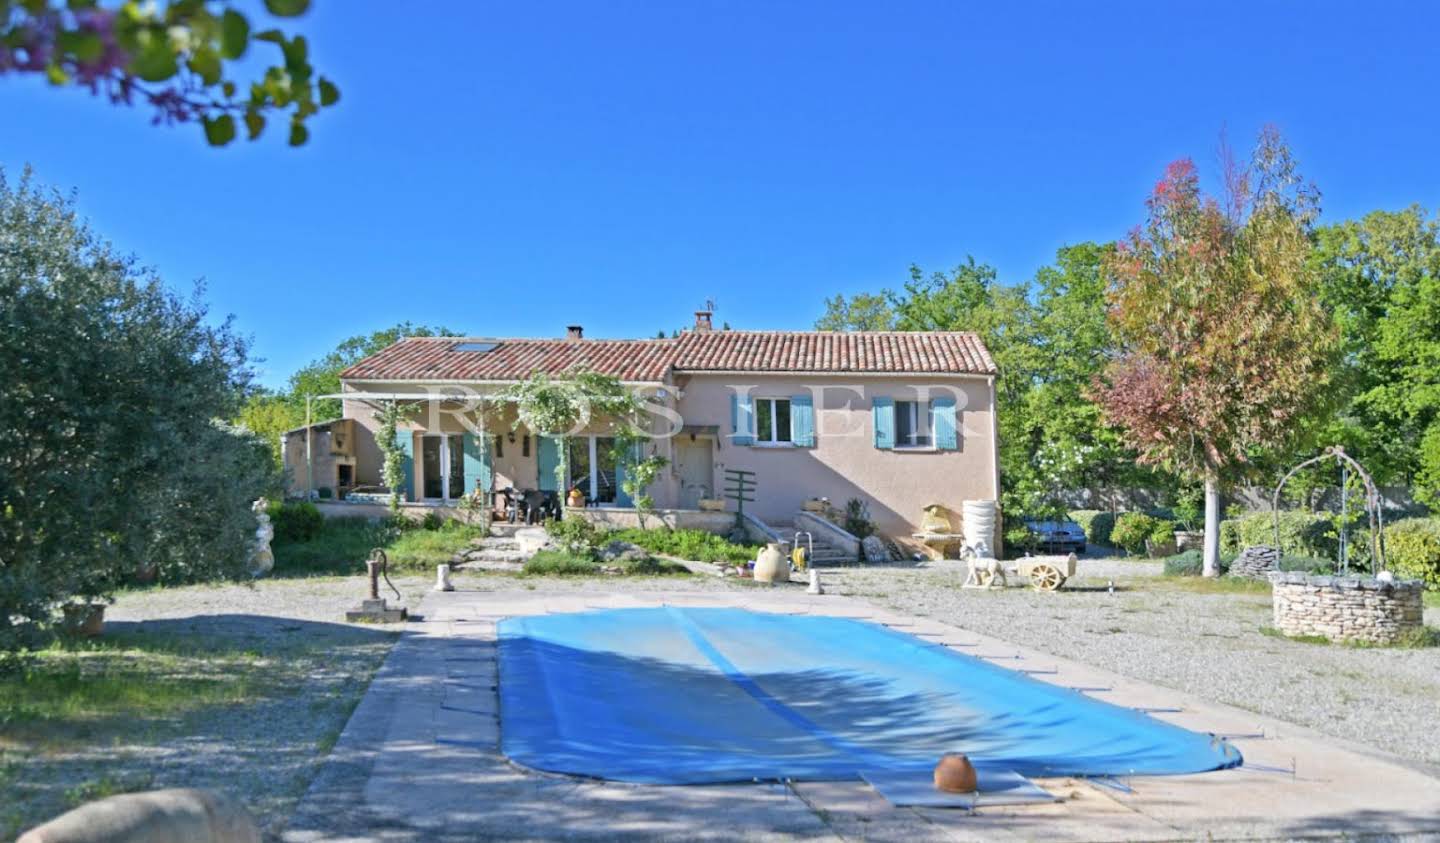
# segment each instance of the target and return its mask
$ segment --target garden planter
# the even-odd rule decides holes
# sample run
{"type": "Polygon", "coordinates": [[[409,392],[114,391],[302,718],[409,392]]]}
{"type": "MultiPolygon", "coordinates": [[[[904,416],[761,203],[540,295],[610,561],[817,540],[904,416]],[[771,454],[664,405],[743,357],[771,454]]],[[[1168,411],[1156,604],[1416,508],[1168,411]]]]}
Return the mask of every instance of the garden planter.
{"type": "Polygon", "coordinates": [[[74,604],[63,607],[63,627],[69,634],[84,637],[95,637],[103,634],[105,603],[90,603],[88,604],[74,604]]]}
{"type": "Polygon", "coordinates": [[[571,508],[583,508],[585,505],[585,495],[577,488],[570,490],[567,501],[567,505],[571,508]]]}
{"type": "Polygon", "coordinates": [[[1173,535],[1176,552],[1183,552],[1187,550],[1203,550],[1204,535],[1203,531],[1175,531],[1173,535]]]}
{"type": "Polygon", "coordinates": [[[754,579],[758,582],[789,582],[789,565],[778,543],[771,542],[760,553],[756,561],[754,569],[754,579]]]}
{"type": "Polygon", "coordinates": [[[1158,542],[1152,539],[1148,539],[1144,542],[1147,554],[1150,558],[1155,559],[1168,557],[1176,554],[1176,544],[1173,540],[1166,542],[1158,542]]]}
{"type": "Polygon", "coordinates": [[[726,505],[725,499],[707,499],[703,498],[698,501],[698,508],[702,511],[721,512],[725,511],[726,505]]]}

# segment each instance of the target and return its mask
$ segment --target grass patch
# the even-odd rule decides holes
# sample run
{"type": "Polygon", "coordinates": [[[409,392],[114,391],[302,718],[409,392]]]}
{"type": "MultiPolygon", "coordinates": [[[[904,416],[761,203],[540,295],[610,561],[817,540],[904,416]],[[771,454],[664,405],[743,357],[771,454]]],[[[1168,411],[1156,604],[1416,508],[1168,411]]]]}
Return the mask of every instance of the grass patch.
{"type": "Polygon", "coordinates": [[[601,573],[599,563],[583,556],[568,553],[558,550],[543,550],[536,553],[523,565],[522,575],[529,576],[597,576],[601,573]]]}
{"type": "Polygon", "coordinates": [[[250,652],[219,652],[168,639],[142,643],[133,636],[118,636],[116,641],[59,643],[37,653],[35,659],[21,672],[0,677],[0,749],[14,749],[27,745],[51,748],[86,742],[115,729],[128,729],[148,723],[172,721],[205,708],[241,704],[267,694],[270,684],[256,667],[261,658],[250,652]]]}
{"type": "Polygon", "coordinates": [[[450,520],[433,528],[398,521],[376,521],[360,518],[333,518],[326,520],[304,540],[275,540],[271,545],[277,563],[272,576],[360,575],[366,571],[364,563],[372,549],[378,547],[385,549],[392,570],[426,571],[449,560],[458,551],[468,546],[472,539],[483,535],[481,528],[450,520]]]}
{"type": "Polygon", "coordinates": [[[1246,594],[1267,595],[1271,593],[1271,587],[1269,581],[1227,576],[1213,577],[1204,577],[1184,575],[1172,576],[1155,577],[1150,583],[1143,579],[1133,582],[1135,588],[1157,587],[1169,590],[1207,594],[1246,594]]]}
{"type": "Polygon", "coordinates": [[[1263,625],[1259,630],[1262,635],[1296,643],[1319,645],[1327,645],[1332,643],[1327,637],[1319,635],[1304,635],[1294,636],[1288,635],[1273,627],[1263,625]]]}
{"type": "Polygon", "coordinates": [[[1303,635],[1295,636],[1287,635],[1279,630],[1268,626],[1262,626],[1259,631],[1264,635],[1294,642],[1309,644],[1335,644],[1356,649],[1419,649],[1440,646],[1440,630],[1426,626],[1406,631],[1392,644],[1381,644],[1363,641],[1346,641],[1334,642],[1322,635],[1303,635]]]}
{"type": "Polygon", "coordinates": [[[542,550],[533,555],[524,565],[521,572],[521,576],[606,576],[602,567],[619,567],[622,576],[654,576],[689,575],[689,570],[678,563],[647,557],[639,559],[618,560],[612,563],[602,563],[584,555],[558,550],[542,550]]]}
{"type": "Polygon", "coordinates": [[[735,544],[716,534],[696,529],[642,529],[632,528],[613,532],[606,536],[606,540],[619,540],[629,542],[652,552],[689,560],[718,564],[738,564],[754,559],[761,548],[759,544],[735,544]]]}

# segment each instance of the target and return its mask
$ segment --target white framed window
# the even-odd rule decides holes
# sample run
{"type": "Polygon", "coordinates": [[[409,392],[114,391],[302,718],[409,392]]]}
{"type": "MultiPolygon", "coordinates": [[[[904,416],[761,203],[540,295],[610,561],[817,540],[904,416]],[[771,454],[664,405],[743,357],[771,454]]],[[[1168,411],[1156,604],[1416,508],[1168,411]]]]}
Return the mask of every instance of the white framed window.
{"type": "Polygon", "coordinates": [[[754,403],[755,433],[755,443],[773,445],[790,444],[792,440],[791,419],[791,400],[787,398],[755,398],[754,403]]]}
{"type": "Polygon", "coordinates": [[[894,447],[899,448],[930,448],[934,446],[929,408],[924,402],[896,400],[894,404],[895,424],[895,438],[894,447]]]}

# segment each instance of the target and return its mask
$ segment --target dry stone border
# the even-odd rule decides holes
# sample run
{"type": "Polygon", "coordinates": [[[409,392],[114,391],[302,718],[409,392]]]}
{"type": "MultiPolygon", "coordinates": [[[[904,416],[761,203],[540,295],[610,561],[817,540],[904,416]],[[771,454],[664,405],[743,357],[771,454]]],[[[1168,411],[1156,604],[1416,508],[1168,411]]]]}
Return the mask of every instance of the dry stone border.
{"type": "Polygon", "coordinates": [[[1315,576],[1297,572],[1272,572],[1269,576],[1273,589],[1273,615],[1275,628],[1288,636],[1319,636],[1335,641],[1394,644],[1409,632],[1420,629],[1423,617],[1422,584],[1419,580],[1388,581],[1365,577],[1315,576]]]}
{"type": "Polygon", "coordinates": [[[1277,571],[1281,555],[1279,548],[1262,545],[1257,545],[1244,548],[1229,567],[1229,575],[1255,579],[1265,579],[1271,571],[1277,571]]]}

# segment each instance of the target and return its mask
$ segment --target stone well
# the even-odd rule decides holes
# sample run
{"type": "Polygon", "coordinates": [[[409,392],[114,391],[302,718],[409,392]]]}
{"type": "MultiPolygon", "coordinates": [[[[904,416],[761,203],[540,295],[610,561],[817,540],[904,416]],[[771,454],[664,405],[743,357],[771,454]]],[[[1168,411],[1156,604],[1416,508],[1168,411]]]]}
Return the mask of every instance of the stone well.
{"type": "Polygon", "coordinates": [[[1273,622],[1276,629],[1288,636],[1322,636],[1333,641],[1348,641],[1388,644],[1394,643],[1407,631],[1422,626],[1422,583],[1417,580],[1387,582],[1368,577],[1317,576],[1296,572],[1271,572],[1269,578],[1273,587],[1273,622]]]}

